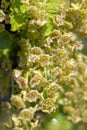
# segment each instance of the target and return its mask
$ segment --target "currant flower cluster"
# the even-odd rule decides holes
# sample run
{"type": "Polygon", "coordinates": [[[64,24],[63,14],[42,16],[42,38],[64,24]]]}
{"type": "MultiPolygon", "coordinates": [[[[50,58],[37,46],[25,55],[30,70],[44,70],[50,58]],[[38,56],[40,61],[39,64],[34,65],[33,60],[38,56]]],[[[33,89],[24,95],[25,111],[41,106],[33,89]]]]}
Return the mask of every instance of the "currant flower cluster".
{"type": "MultiPolygon", "coordinates": [[[[81,121],[87,122],[87,89],[87,56],[81,53],[83,46],[79,36],[83,37],[87,35],[87,6],[86,8],[87,1],[85,0],[81,2],[72,3],[72,2],[68,3],[68,9],[64,8],[66,3],[64,3],[62,7],[59,3],[54,10],[54,14],[51,9],[48,11],[49,2],[45,0],[42,1],[38,0],[17,0],[19,1],[14,0],[14,3],[8,2],[2,2],[2,8],[5,12],[7,6],[10,5],[9,19],[8,21],[10,22],[12,31],[17,31],[11,35],[16,39],[16,47],[14,47],[10,51],[8,55],[9,60],[11,61],[10,65],[11,71],[10,69],[11,74],[7,73],[12,77],[7,79],[8,83],[10,83],[11,89],[11,97],[9,102],[2,102],[2,109],[10,113],[10,122],[4,123],[9,129],[18,130],[33,130],[40,126],[40,123],[44,120],[45,113],[50,115],[52,113],[61,108],[62,113],[66,113],[66,118],[74,123],[77,123],[81,121]],[[11,58],[12,51],[16,51],[13,56],[14,59],[11,58]],[[17,21],[18,16],[23,19],[21,21],[17,21]],[[16,10],[12,10],[13,7],[16,10]],[[24,18],[26,22],[24,24],[24,18]],[[16,2],[18,2],[16,7],[16,2]],[[15,25],[14,27],[13,22],[15,25]]],[[[6,19],[5,14],[1,9],[0,14],[0,22],[6,19]]],[[[9,66],[1,66],[8,70],[9,66]]],[[[0,76],[0,80],[3,78],[0,76]]]]}

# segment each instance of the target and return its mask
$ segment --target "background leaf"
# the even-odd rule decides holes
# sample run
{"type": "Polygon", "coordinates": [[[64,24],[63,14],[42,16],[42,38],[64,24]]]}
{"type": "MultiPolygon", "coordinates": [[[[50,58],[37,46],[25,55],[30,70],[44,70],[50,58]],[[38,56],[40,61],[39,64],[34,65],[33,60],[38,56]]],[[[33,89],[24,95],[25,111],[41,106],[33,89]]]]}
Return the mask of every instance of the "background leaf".
{"type": "Polygon", "coordinates": [[[0,33],[0,49],[6,49],[10,47],[12,43],[12,40],[8,32],[7,31],[3,31],[1,32],[0,33]]]}

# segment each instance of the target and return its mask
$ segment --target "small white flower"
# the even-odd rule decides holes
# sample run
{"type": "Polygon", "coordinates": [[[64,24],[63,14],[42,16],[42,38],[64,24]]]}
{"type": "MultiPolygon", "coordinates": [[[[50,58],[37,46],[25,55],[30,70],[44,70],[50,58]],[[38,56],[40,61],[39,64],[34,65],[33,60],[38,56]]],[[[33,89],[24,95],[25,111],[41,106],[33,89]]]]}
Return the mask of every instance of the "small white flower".
{"type": "Polygon", "coordinates": [[[21,76],[16,80],[16,82],[19,86],[20,89],[24,89],[28,88],[28,86],[26,78],[25,78],[21,76]]]}
{"type": "Polygon", "coordinates": [[[23,120],[30,121],[33,117],[34,114],[32,110],[25,108],[27,109],[24,109],[20,112],[19,117],[22,121],[23,120]]]}
{"type": "Polygon", "coordinates": [[[50,61],[50,56],[46,54],[44,54],[40,56],[40,61],[39,61],[42,67],[47,66],[49,65],[50,61]]]}
{"type": "Polygon", "coordinates": [[[36,102],[39,96],[39,94],[37,90],[30,90],[32,91],[28,92],[26,97],[29,102],[36,102]]]}
{"type": "Polygon", "coordinates": [[[24,108],[25,106],[25,105],[22,100],[22,98],[16,95],[12,95],[11,100],[12,105],[16,107],[18,109],[24,108]]]}

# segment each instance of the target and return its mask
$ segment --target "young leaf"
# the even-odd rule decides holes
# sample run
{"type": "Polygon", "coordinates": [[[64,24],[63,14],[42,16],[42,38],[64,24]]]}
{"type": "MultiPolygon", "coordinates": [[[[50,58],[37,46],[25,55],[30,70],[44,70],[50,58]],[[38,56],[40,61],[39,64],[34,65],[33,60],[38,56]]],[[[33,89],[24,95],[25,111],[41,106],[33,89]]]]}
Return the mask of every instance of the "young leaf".
{"type": "Polygon", "coordinates": [[[11,12],[10,17],[11,29],[12,31],[16,31],[20,29],[26,22],[28,18],[28,6],[20,2],[22,1],[18,0],[14,0],[14,1],[11,6],[10,8],[11,12]]]}

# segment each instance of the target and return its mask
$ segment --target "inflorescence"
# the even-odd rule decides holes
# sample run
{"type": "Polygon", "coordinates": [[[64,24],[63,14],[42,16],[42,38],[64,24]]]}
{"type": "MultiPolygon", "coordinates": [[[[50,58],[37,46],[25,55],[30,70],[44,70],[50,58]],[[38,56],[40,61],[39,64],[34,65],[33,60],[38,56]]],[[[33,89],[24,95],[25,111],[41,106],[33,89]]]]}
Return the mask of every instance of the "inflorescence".
{"type": "Polygon", "coordinates": [[[11,122],[4,123],[9,129],[18,130],[32,130],[38,127],[43,120],[43,115],[40,113],[45,113],[50,114],[54,112],[61,107],[61,111],[66,114],[67,119],[72,121],[73,123],[77,123],[81,121],[87,122],[87,56],[81,53],[83,46],[80,37],[87,37],[87,0],[84,0],[81,2],[60,3],[52,10],[48,1],[44,0],[43,1],[37,0],[16,0],[7,2],[6,0],[2,0],[1,4],[0,17],[0,25],[1,31],[6,30],[5,26],[8,22],[11,26],[11,30],[9,33],[16,43],[10,49],[8,52],[8,57],[4,56],[3,52],[1,50],[0,77],[0,86],[3,86],[0,89],[0,95],[2,96],[6,94],[9,89],[9,85],[11,89],[11,94],[10,101],[2,102],[2,109],[10,113],[11,122]],[[6,75],[6,79],[2,80],[6,75]],[[7,9],[9,10],[7,14],[7,9]],[[16,19],[19,17],[21,19],[16,19]],[[5,21],[5,23],[2,22],[5,21]]]}

